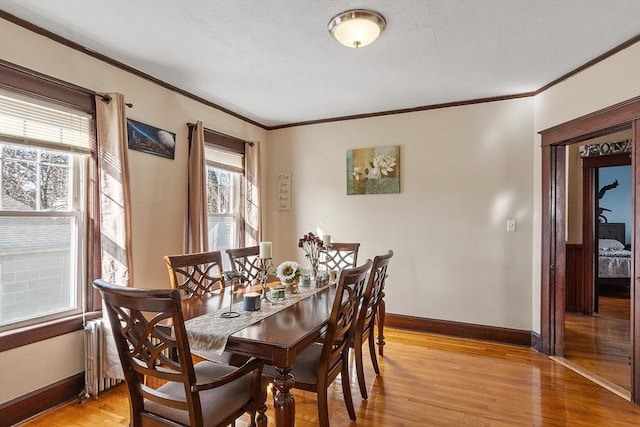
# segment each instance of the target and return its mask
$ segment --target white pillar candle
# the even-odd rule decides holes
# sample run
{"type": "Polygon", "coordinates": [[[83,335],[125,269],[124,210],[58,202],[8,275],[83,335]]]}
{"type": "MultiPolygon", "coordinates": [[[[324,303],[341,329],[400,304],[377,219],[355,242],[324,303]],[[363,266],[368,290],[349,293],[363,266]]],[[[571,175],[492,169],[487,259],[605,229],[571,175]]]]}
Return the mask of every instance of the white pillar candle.
{"type": "Polygon", "coordinates": [[[331,246],[331,235],[329,234],[324,234],[323,237],[323,242],[324,246],[328,247],[331,246]]]}
{"type": "Polygon", "coordinates": [[[263,259],[267,259],[272,258],[272,242],[260,242],[259,245],[259,258],[263,259]]]}

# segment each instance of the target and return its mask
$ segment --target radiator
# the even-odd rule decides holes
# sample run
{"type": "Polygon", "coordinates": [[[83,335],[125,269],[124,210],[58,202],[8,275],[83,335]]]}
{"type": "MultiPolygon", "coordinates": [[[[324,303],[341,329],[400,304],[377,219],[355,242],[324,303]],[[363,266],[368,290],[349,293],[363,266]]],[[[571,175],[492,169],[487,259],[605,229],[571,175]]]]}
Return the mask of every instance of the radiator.
{"type": "Polygon", "coordinates": [[[81,399],[93,398],[97,398],[100,393],[121,382],[121,379],[113,378],[108,376],[105,369],[106,353],[106,339],[105,322],[107,321],[101,318],[86,322],[84,329],[85,363],[85,387],[80,396],[81,399]]]}

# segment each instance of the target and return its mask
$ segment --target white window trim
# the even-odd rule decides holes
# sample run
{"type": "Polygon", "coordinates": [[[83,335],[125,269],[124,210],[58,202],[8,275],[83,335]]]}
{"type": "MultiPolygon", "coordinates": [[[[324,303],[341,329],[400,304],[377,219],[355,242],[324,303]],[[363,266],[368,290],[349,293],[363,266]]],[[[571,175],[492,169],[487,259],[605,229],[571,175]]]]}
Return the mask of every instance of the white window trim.
{"type": "MultiPolygon", "coordinates": [[[[236,226],[234,233],[234,238],[232,243],[232,247],[235,248],[239,247],[240,243],[241,224],[240,223],[242,217],[241,213],[242,205],[242,188],[241,188],[243,177],[243,171],[232,168],[228,168],[223,166],[219,163],[207,161],[206,164],[208,175],[208,168],[212,168],[221,170],[225,170],[232,173],[233,182],[232,185],[235,191],[233,193],[233,198],[230,203],[234,212],[226,213],[213,213],[207,212],[207,217],[228,218],[234,218],[236,226]]],[[[210,190],[207,184],[207,192],[210,190]]]]}
{"type": "Polygon", "coordinates": [[[70,181],[69,188],[71,195],[69,210],[59,211],[40,210],[36,211],[16,211],[2,210],[0,205],[0,217],[11,217],[32,218],[36,217],[47,218],[65,217],[74,219],[75,225],[71,239],[72,245],[71,249],[70,266],[71,272],[75,272],[74,281],[68,285],[73,288],[73,293],[75,300],[75,307],[57,310],[44,314],[29,316],[0,324],[0,332],[8,331],[64,318],[70,316],[83,313],[86,303],[85,299],[87,283],[87,270],[88,266],[87,251],[87,244],[88,233],[87,226],[88,210],[86,192],[88,182],[88,170],[89,157],[77,152],[73,153],[66,149],[55,150],[36,144],[25,144],[0,135],[0,144],[49,151],[67,152],[72,155],[72,164],[70,168],[70,181]]]}

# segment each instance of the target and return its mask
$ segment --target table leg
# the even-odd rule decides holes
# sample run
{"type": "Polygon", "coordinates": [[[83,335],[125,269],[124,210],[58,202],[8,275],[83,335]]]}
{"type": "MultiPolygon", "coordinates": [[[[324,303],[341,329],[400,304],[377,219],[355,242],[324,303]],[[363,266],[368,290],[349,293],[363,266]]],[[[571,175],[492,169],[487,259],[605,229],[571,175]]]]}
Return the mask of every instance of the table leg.
{"type": "Polygon", "coordinates": [[[295,424],[295,401],[294,396],[289,392],[295,383],[294,376],[290,373],[292,367],[284,367],[284,368],[276,366],[275,368],[278,374],[274,379],[274,386],[277,392],[274,397],[274,401],[275,423],[277,427],[293,427],[295,424]]]}
{"type": "Polygon", "coordinates": [[[385,314],[386,310],[385,303],[383,298],[385,294],[382,294],[378,307],[377,319],[378,321],[378,331],[377,344],[379,348],[379,355],[383,357],[383,348],[385,344],[384,334],[384,330],[385,314]]]}

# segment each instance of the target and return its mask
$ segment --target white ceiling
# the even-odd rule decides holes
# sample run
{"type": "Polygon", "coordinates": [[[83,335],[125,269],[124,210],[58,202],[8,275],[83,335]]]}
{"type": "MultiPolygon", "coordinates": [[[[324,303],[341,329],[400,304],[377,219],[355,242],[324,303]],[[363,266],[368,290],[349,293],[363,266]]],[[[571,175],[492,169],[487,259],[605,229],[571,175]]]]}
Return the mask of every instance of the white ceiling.
{"type": "Polygon", "coordinates": [[[624,42],[640,34],[640,0],[259,0],[0,0],[0,9],[172,85],[268,127],[294,123],[531,92],[538,89],[624,42]],[[368,8],[381,13],[387,20],[387,29],[374,44],[358,50],[342,46],[329,36],[326,25],[333,15],[351,8],[368,8]]]}

